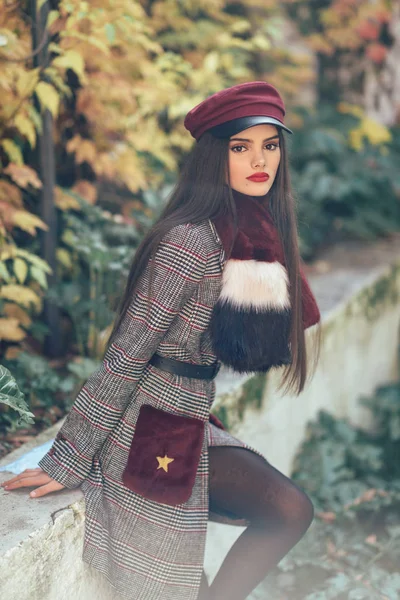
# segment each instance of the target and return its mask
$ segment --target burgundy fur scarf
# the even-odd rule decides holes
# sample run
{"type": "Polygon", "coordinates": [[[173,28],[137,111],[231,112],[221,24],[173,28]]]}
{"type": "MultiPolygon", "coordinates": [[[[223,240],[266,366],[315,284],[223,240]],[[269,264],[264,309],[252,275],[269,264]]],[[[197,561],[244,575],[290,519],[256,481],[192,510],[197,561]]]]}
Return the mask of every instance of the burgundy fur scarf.
{"type": "MultiPolygon", "coordinates": [[[[226,217],[218,217],[213,221],[224,248],[227,261],[224,267],[222,278],[222,288],[218,301],[214,307],[210,324],[210,331],[213,348],[218,360],[238,372],[268,371],[270,368],[290,364],[291,356],[289,337],[290,333],[291,315],[288,278],[281,241],[268,207],[261,205],[267,198],[249,196],[233,190],[238,220],[238,229],[231,254],[227,256],[234,233],[233,223],[226,217]]],[[[317,304],[306,279],[302,268],[301,268],[303,327],[307,328],[320,321],[320,313],[317,304]]]]}

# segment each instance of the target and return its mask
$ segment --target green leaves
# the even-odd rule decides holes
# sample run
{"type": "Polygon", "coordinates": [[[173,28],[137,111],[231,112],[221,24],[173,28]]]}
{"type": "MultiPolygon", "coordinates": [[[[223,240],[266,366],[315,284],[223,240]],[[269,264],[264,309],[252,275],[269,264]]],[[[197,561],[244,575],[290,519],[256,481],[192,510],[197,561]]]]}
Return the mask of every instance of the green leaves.
{"type": "Polygon", "coordinates": [[[400,228],[400,205],[398,201],[398,191],[400,187],[400,176],[398,170],[400,151],[399,145],[400,137],[399,132],[393,131],[393,139],[389,146],[390,150],[387,154],[382,154],[380,146],[368,144],[358,152],[348,146],[348,133],[358,124],[355,117],[338,113],[333,109],[324,108],[314,115],[303,113],[303,126],[290,141],[292,177],[299,200],[298,207],[298,219],[302,253],[304,258],[310,257],[320,244],[350,237],[369,240],[400,228]]]}
{"type": "Polygon", "coordinates": [[[17,382],[8,369],[1,365],[0,366],[0,403],[1,403],[11,408],[19,413],[19,417],[17,425],[30,424],[34,423],[33,419],[34,414],[29,411],[24,399],[24,395],[19,388],[17,382]]]}

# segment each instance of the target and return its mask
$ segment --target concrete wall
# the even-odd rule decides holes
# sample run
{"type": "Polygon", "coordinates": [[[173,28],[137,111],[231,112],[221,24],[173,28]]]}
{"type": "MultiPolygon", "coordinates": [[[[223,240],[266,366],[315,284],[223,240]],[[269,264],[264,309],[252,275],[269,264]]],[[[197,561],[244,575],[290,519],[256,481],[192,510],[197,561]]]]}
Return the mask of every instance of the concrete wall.
{"type": "MultiPolygon", "coordinates": [[[[359,396],[372,394],[379,384],[395,380],[398,376],[398,355],[400,308],[400,259],[389,266],[376,266],[370,269],[339,269],[328,277],[320,276],[309,279],[322,311],[322,344],[320,360],[315,376],[300,396],[282,396],[277,391],[279,373],[249,377],[239,377],[227,371],[221,371],[217,381],[217,397],[212,411],[227,421],[231,432],[261,450],[272,464],[289,475],[293,459],[304,436],[306,425],[322,408],[364,427],[370,427],[369,415],[358,403],[359,396]]],[[[0,589],[3,597],[9,600],[71,600],[110,600],[118,597],[107,589],[107,583],[102,576],[81,561],[82,539],[84,516],[84,501],[80,490],[64,490],[34,501],[28,497],[29,490],[18,490],[8,494],[0,487],[0,589]]],[[[209,522],[204,566],[209,580],[213,578],[228,550],[245,528],[209,522]]],[[[0,466],[7,465],[23,454],[26,449],[20,448],[0,462],[0,466]]],[[[54,437],[60,424],[38,438],[38,444],[54,437]]],[[[0,481],[11,478],[9,473],[0,470],[0,481]]],[[[307,344],[314,333],[311,329],[307,334],[307,344]]]]}

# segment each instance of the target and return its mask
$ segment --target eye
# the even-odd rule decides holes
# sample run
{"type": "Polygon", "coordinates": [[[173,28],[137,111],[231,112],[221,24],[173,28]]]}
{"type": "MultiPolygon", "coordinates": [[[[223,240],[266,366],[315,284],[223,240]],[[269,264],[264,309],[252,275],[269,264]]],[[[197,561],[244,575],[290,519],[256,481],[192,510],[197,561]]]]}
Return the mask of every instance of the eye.
{"type": "Polygon", "coordinates": [[[278,148],[279,148],[279,144],[277,143],[267,143],[265,147],[269,150],[274,151],[278,148]]]}
{"type": "Polygon", "coordinates": [[[231,146],[231,150],[236,153],[241,153],[242,151],[240,150],[246,147],[243,145],[237,145],[232,147],[231,146]]]}

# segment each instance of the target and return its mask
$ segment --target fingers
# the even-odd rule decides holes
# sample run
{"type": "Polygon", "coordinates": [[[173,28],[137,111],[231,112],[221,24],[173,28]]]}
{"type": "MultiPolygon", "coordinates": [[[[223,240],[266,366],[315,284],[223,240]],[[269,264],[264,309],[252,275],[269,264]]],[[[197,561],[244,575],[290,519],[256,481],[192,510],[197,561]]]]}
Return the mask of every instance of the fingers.
{"type": "Polygon", "coordinates": [[[32,492],[31,491],[30,496],[39,497],[43,496],[49,493],[63,489],[65,486],[53,480],[50,481],[50,482],[36,489],[32,492]]]}
{"type": "Polygon", "coordinates": [[[23,472],[15,477],[1,484],[7,491],[23,487],[28,487],[41,486],[29,494],[30,496],[39,497],[58,490],[64,489],[65,486],[54,480],[46,473],[42,469],[38,468],[36,469],[27,469],[23,472]]]}
{"type": "Polygon", "coordinates": [[[13,484],[22,480],[22,479],[26,479],[32,477],[36,477],[40,474],[45,474],[44,471],[43,472],[41,468],[37,468],[33,469],[26,469],[21,473],[14,477],[1,483],[0,485],[3,487],[9,487],[13,484]]]}

